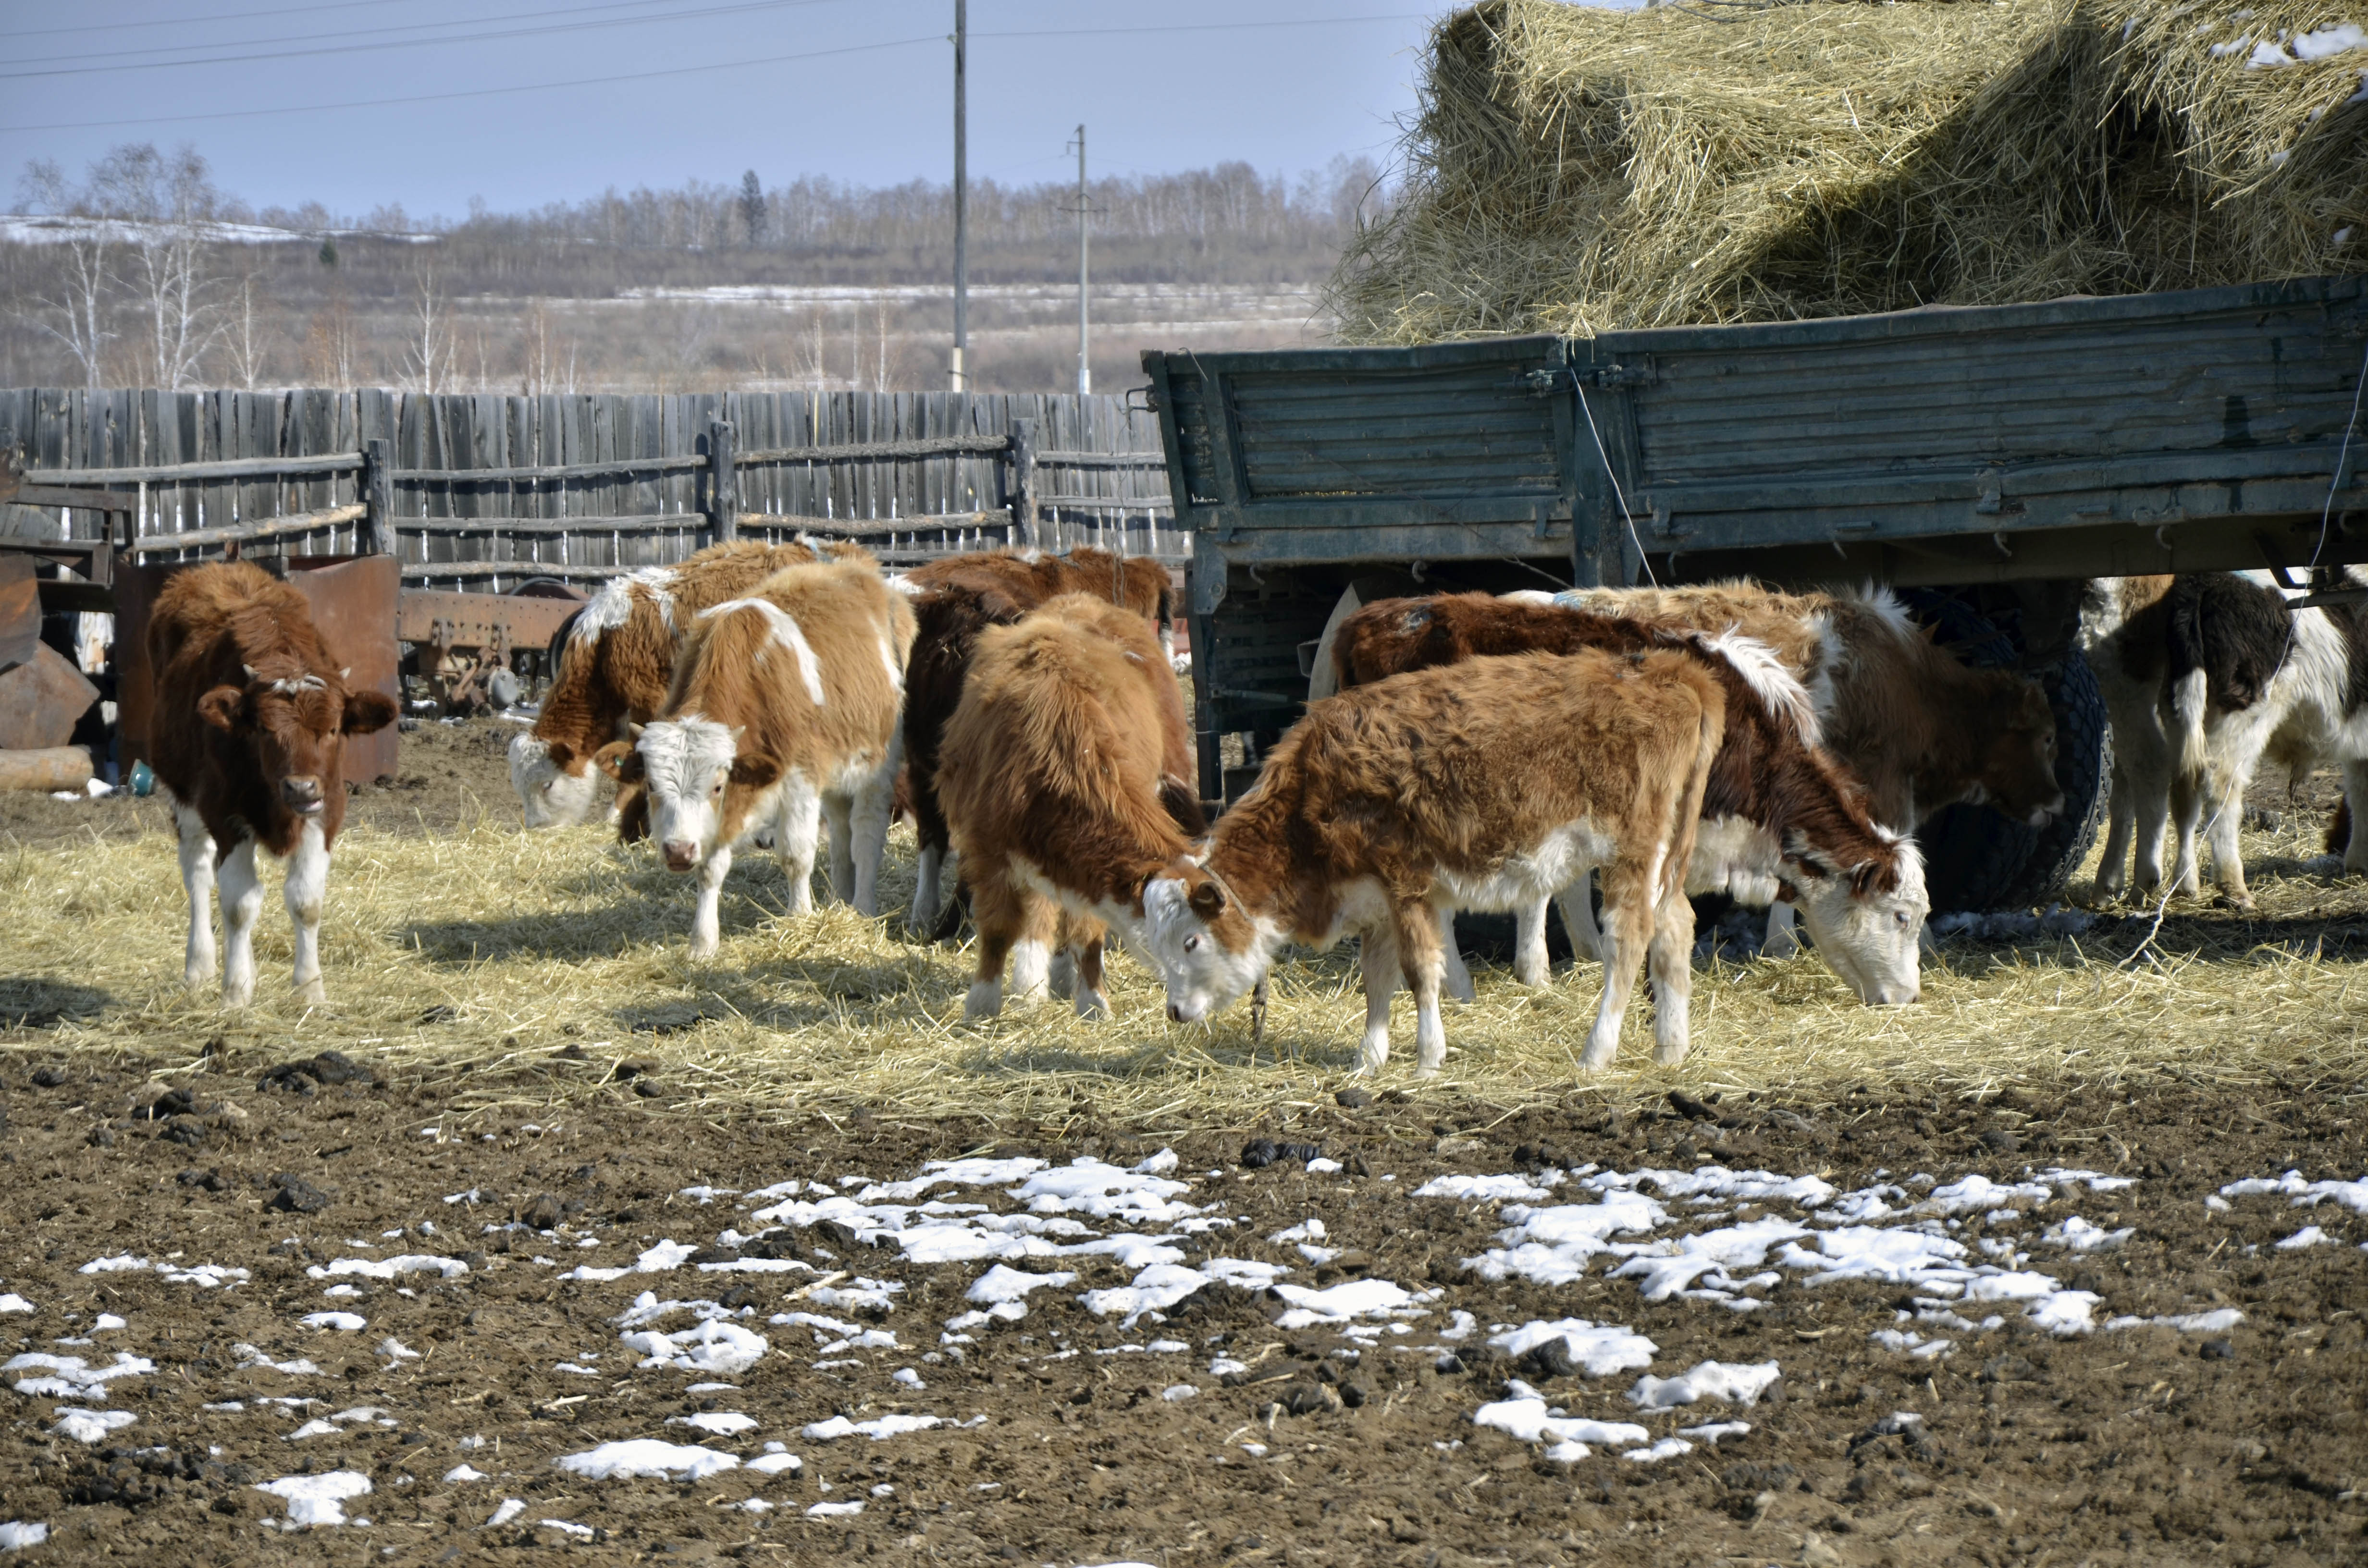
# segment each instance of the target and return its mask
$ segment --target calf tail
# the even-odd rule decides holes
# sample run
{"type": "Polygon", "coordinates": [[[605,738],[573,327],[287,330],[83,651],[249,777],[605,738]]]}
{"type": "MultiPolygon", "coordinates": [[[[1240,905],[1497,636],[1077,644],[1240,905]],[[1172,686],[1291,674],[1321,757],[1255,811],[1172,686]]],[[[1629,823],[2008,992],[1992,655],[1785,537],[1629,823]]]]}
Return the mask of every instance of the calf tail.
{"type": "Polygon", "coordinates": [[[2205,770],[2207,748],[2204,728],[2208,707],[2207,674],[2202,668],[2192,668],[2170,681],[2166,698],[2171,710],[2171,729],[2177,740],[2177,771],[2182,778],[2200,778],[2205,770]]]}
{"type": "Polygon", "coordinates": [[[2347,855],[2352,833],[2352,824],[2349,798],[2339,800],[2334,812],[2329,821],[2326,833],[2325,852],[2338,856],[2347,855]]]}

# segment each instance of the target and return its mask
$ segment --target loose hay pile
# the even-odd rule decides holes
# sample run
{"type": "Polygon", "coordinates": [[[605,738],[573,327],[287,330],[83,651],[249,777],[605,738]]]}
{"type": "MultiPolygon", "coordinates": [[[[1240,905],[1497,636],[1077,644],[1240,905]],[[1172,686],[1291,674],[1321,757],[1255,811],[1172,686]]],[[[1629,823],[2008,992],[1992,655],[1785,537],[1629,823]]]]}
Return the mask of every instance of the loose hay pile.
{"type": "MultiPolygon", "coordinates": [[[[745,858],[725,886],[721,957],[696,964],[686,956],[689,886],[593,828],[527,835],[503,824],[422,837],[357,827],[340,842],[323,931],[329,1005],[306,1011],[288,997],[289,931],[273,889],[258,933],[259,1005],[236,1016],[179,985],[183,919],[174,842],[157,805],[145,833],[131,841],[0,847],[0,925],[10,939],[0,978],[0,1052],[124,1054],[156,1071],[211,1063],[251,1084],[271,1064],[337,1049],[377,1071],[437,1082],[439,1103],[515,1115],[598,1094],[631,1097],[646,1083],[652,1110],[975,1115],[1059,1129],[1080,1113],[1154,1128],[1238,1127],[1342,1085],[1354,1063],[1362,1012],[1352,948],[1280,967],[1265,1044],[1252,1048],[1245,1006],[1205,1030],[1166,1024],[1153,977],[1123,956],[1110,964],[1114,1021],[1086,1025],[1057,1004],[979,1028],[961,1023],[970,951],[922,946],[836,904],[804,918],[782,915],[785,889],[770,859],[745,858]]],[[[2262,908],[2251,921],[2188,904],[2174,912],[2146,957],[2129,958],[2146,924],[2109,917],[2080,937],[1946,947],[1916,1007],[1867,1009],[1814,957],[1720,968],[1696,987],[1694,1053],[1674,1073],[1651,1066],[1646,1009],[1635,1008],[1616,1068],[1584,1092],[1623,1099],[1682,1085],[1698,1094],[1887,1083],[1938,1095],[2071,1075],[2099,1083],[2161,1070],[2226,1086],[2282,1079],[2355,1086],[2368,1064],[2368,988],[2355,988],[2368,948],[2368,886],[2309,876],[2305,824],[2294,812],[2283,837],[2247,835],[2262,908]]],[[[1448,1077],[1436,1090],[1513,1109],[1570,1096],[1600,983],[1591,964],[1535,994],[1483,967],[1477,1006],[1450,1008],[1448,1077]]],[[[1420,1089],[1410,1077],[1410,1002],[1400,1000],[1397,1055],[1375,1089],[1420,1089]]],[[[892,908],[911,890],[912,843],[900,828],[882,890],[892,908]]]]}
{"type": "Polygon", "coordinates": [[[1537,0],[1497,0],[1453,15],[1435,28],[1420,110],[1406,134],[1406,199],[1350,247],[1327,291],[1341,337],[1352,342],[1416,343],[1516,331],[1589,334],[1616,328],[1785,319],[2196,287],[2357,270],[2368,234],[2368,6],[2271,3],[2247,8],[2130,0],[1809,0],[1760,6],[1690,2],[1630,13],[1537,0]]]}

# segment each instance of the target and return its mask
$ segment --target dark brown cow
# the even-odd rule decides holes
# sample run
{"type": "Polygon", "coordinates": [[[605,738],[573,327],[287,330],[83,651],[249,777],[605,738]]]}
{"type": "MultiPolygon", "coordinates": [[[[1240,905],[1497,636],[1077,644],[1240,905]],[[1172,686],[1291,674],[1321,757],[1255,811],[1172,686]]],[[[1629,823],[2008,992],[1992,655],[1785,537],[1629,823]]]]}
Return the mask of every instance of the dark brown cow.
{"type": "Polygon", "coordinates": [[[304,1003],[323,1002],[317,930],[332,853],[346,809],[340,766],[344,735],[373,733],[396,719],[395,703],[379,691],[348,689],[346,676],[324,650],[302,594],[249,563],[200,566],[172,577],[156,599],[148,631],[148,652],[157,687],[149,746],[153,769],[172,796],[190,915],[184,977],[193,990],[212,978],[217,964],[209,903],[218,877],[227,959],[222,973],[224,1004],[240,1007],[251,1002],[256,974],[251,937],[262,901],[253,857],[257,846],[289,862],[283,895],[294,926],[294,990],[304,1003]]]}
{"type": "MultiPolygon", "coordinates": [[[[917,927],[934,926],[943,897],[942,869],[951,837],[936,788],[942,733],[958,706],[979,633],[988,626],[1008,625],[1063,594],[1084,593],[1132,610],[1156,624],[1164,655],[1171,648],[1172,602],[1167,570],[1151,561],[1084,548],[1058,557],[1032,551],[969,552],[931,562],[905,576],[898,585],[914,597],[918,631],[909,665],[904,724],[905,756],[919,845],[918,874],[909,920],[917,927]]],[[[1167,790],[1167,809],[1189,833],[1206,828],[1196,794],[1187,780],[1193,778],[1192,751],[1178,692],[1163,722],[1163,755],[1173,787],[1167,790]]],[[[948,937],[958,912],[951,907],[935,935],[948,937]]]]}

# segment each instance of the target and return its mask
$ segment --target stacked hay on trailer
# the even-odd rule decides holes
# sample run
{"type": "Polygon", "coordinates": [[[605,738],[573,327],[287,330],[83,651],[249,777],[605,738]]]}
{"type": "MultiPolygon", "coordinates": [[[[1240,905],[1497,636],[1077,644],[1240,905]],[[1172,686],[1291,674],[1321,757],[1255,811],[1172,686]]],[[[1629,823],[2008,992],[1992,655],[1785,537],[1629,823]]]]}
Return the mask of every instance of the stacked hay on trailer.
{"type": "Polygon", "coordinates": [[[2259,3],[2248,9],[2145,0],[1687,0],[1632,13],[1538,0],[1493,0],[1451,16],[1434,29],[1421,108],[1405,140],[1405,198],[1350,247],[1328,290],[1341,337],[1356,343],[1418,343],[1492,334],[1772,320],[2184,288],[2358,270],[2368,245],[2368,5],[2259,3]]]}

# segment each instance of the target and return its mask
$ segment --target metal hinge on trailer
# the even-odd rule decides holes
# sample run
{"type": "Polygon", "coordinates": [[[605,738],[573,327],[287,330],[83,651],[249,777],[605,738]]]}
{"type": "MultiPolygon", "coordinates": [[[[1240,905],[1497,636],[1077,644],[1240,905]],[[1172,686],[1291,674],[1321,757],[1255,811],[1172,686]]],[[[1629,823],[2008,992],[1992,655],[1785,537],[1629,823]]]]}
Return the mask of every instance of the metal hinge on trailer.
{"type": "Polygon", "coordinates": [[[1565,368],[1544,368],[1528,371],[1522,379],[1532,395],[1542,397],[1552,395],[1568,376],[1601,391],[1657,385],[1657,369],[1649,356],[1634,363],[1615,362],[1586,372],[1565,368]]]}

